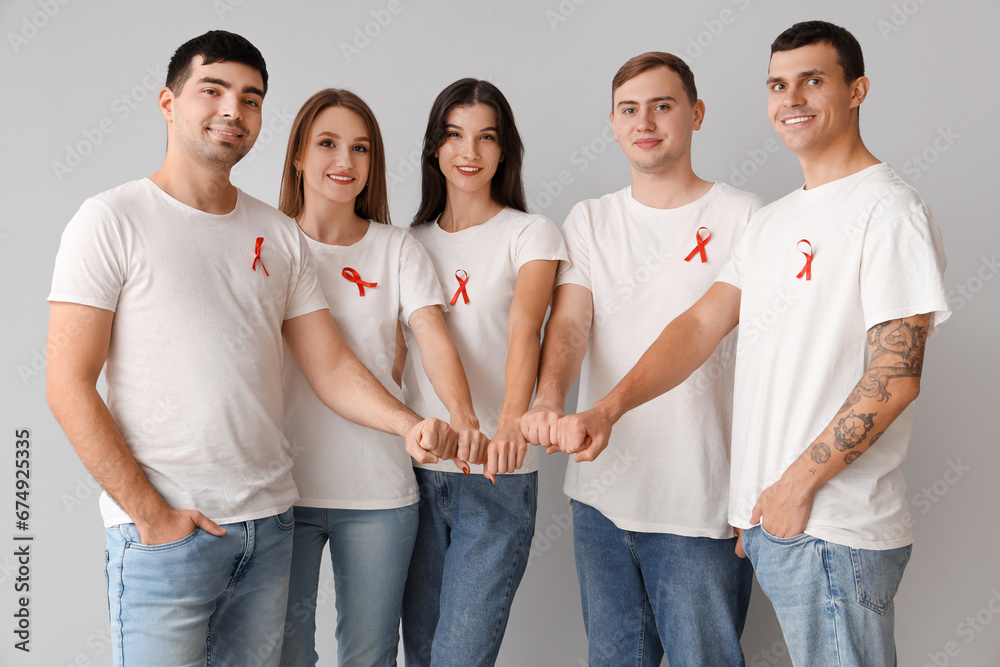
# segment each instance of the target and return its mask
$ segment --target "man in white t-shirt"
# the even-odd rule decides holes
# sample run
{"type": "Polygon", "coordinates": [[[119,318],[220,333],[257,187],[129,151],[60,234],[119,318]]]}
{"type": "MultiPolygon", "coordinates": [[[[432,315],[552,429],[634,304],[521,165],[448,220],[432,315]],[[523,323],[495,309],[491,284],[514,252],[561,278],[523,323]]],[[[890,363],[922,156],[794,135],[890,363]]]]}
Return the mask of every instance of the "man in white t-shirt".
{"type": "Polygon", "coordinates": [[[153,176],[126,184],[85,201],[64,232],[53,276],[47,368],[48,403],[84,464],[105,490],[100,502],[107,536],[107,572],[115,661],[117,665],[277,664],[282,639],[293,523],[290,508],[297,498],[287,443],[282,433],[282,338],[288,345],[318,395],[334,410],[359,423],[405,436],[407,451],[418,460],[431,461],[455,448],[455,435],[443,421],[423,420],[389,395],[351,353],[331,320],[304,240],[293,221],[234,187],[229,180],[231,167],[250,150],[259,131],[268,75],[261,53],[242,36],[214,30],[181,45],[172,58],[158,104],[167,122],[168,149],[162,166],[153,176]],[[106,405],[95,386],[105,364],[108,398],[106,405]]]}
{"type": "MultiPolygon", "coordinates": [[[[747,611],[752,574],[749,564],[735,555],[736,534],[726,519],[735,334],[714,353],[711,362],[671,395],[661,397],[621,419],[605,455],[593,461],[579,456],[568,462],[564,490],[572,500],[575,551],[591,665],[659,664],[665,653],[672,667],[745,664],[739,642],[747,611]]],[[[751,216],[763,203],[757,196],[699,178],[691,166],[691,142],[704,117],[705,105],[697,96],[693,74],[684,61],[668,53],[652,52],[633,57],[620,68],[612,83],[611,127],[631,167],[631,187],[575,205],[562,227],[571,262],[559,274],[541,357],[538,389],[533,409],[521,419],[527,441],[556,450],[552,428],[562,415],[567,392],[580,373],[579,411],[588,409],[630,369],[667,323],[692,305],[716,279],[751,216]]]]}
{"type": "Polygon", "coordinates": [[[900,466],[907,448],[914,412],[908,407],[918,392],[926,339],[949,314],[943,280],[944,260],[939,231],[921,197],[867,150],[860,137],[858,114],[869,88],[859,43],[847,30],[819,20],[795,24],[774,41],[768,75],[768,114],[783,143],[799,157],[806,185],[756,213],[717,282],[693,307],[670,324],[626,377],[588,413],[564,418],[556,427],[559,446],[584,458],[596,456],[605,445],[613,424],[627,411],[673,388],[698,366],[738,323],[740,328],[734,395],[733,446],[729,522],[741,531],[742,547],[753,563],[760,585],[774,606],[794,665],[893,665],[896,660],[893,632],[893,599],[910,554],[912,538],[900,466]]]}

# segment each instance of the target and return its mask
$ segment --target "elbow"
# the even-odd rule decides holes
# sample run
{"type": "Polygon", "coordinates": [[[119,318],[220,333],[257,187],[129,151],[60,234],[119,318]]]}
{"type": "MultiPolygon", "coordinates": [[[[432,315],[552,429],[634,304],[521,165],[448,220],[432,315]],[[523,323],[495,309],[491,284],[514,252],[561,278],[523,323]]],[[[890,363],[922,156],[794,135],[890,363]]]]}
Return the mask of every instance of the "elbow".
{"type": "Polygon", "coordinates": [[[905,378],[905,381],[898,386],[894,392],[904,405],[908,405],[917,399],[920,392],[920,376],[905,378]]]}

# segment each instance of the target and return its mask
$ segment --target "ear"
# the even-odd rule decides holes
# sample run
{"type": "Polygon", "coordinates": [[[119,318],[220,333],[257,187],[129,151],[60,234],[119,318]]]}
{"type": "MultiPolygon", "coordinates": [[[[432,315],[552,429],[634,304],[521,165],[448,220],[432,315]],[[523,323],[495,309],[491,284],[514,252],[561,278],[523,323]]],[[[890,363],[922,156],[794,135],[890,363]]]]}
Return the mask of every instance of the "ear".
{"type": "Polygon", "coordinates": [[[172,122],[173,118],[173,104],[175,97],[173,92],[170,88],[165,86],[160,90],[158,98],[158,105],[161,113],[168,122],[172,122]]]}
{"type": "Polygon", "coordinates": [[[860,106],[866,97],[870,87],[870,81],[867,77],[863,76],[857,79],[852,85],[852,89],[851,104],[850,108],[853,109],[860,106]]]}
{"type": "Polygon", "coordinates": [[[620,142],[615,121],[615,116],[613,111],[609,113],[609,119],[613,132],[614,139],[616,142],[620,142]]]}
{"type": "Polygon", "coordinates": [[[706,108],[702,99],[698,99],[694,105],[694,115],[693,130],[700,130],[703,121],[705,116],[706,108]]]}

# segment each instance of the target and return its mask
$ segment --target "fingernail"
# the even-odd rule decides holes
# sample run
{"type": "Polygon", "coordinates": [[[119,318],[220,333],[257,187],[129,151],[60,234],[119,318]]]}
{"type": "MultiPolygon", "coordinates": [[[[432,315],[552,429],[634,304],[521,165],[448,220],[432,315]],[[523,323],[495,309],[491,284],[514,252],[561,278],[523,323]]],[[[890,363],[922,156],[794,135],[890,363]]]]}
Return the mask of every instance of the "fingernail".
{"type": "Polygon", "coordinates": [[[470,472],[470,470],[468,466],[463,466],[462,470],[466,476],[469,476],[470,472]]]}
{"type": "Polygon", "coordinates": [[[496,481],[492,479],[490,480],[489,480],[494,487],[496,487],[496,481]]]}

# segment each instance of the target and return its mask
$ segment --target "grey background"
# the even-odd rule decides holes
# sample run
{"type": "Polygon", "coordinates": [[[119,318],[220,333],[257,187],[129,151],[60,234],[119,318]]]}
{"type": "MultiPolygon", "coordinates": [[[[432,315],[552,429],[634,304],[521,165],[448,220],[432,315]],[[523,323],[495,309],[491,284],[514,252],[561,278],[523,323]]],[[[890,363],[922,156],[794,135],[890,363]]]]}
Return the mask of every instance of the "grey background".
{"type": "MultiPolygon", "coordinates": [[[[615,3],[592,0],[513,1],[500,4],[408,0],[341,3],[249,0],[186,0],[164,3],[112,1],[5,0],[0,7],[0,80],[2,84],[0,258],[4,318],[0,372],[0,665],[110,665],[103,567],[103,536],[94,486],[45,406],[43,368],[48,309],[45,299],[61,230],[85,197],[154,171],[162,160],[166,132],[155,102],[170,54],[184,40],[213,27],[234,30],[254,41],[268,61],[272,84],[265,106],[265,127],[253,153],[238,167],[233,181],[250,193],[274,204],[290,121],[305,98],[323,86],[349,87],[367,99],[379,117],[387,144],[393,219],[405,225],[417,202],[419,185],[413,160],[432,99],[445,85],[462,76],[484,77],[500,85],[514,108],[527,148],[525,178],[532,209],[560,223],[574,203],[627,185],[628,165],[606,130],[611,77],[624,60],[645,50],[673,50],[691,63],[708,110],[705,124],[695,139],[695,168],[702,177],[734,183],[771,201],[802,184],[794,156],[778,146],[765,114],[765,78],[770,40],[797,20],[821,18],[849,27],[864,47],[872,89],[862,115],[862,132],[869,148],[921,191],[944,230],[954,317],[930,343],[911,449],[905,468],[917,536],[914,554],[897,597],[896,620],[901,665],[999,665],[1000,654],[1000,569],[997,565],[997,354],[998,232],[995,198],[997,136],[996,37],[1000,8],[994,0],[946,3],[923,0],[816,2],[763,0],[615,3]],[[22,427],[31,429],[32,475],[31,654],[14,650],[14,433],[22,427]]],[[[584,665],[586,652],[562,479],[564,459],[557,455],[543,460],[538,526],[531,563],[514,603],[500,665],[584,665]]],[[[769,603],[757,590],[743,642],[750,667],[789,664],[769,603]]],[[[333,664],[335,612],[331,593],[320,607],[320,649],[326,664],[333,664]]]]}

